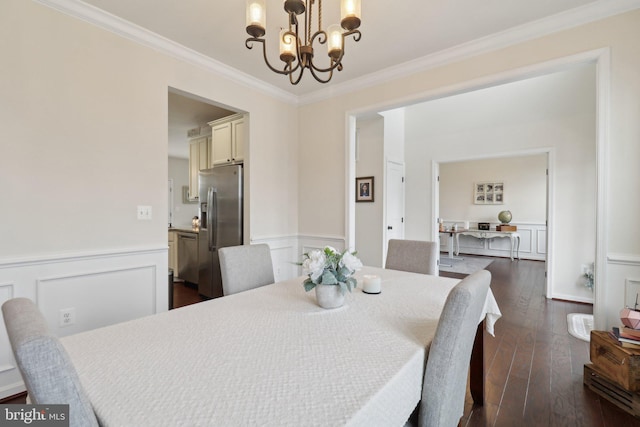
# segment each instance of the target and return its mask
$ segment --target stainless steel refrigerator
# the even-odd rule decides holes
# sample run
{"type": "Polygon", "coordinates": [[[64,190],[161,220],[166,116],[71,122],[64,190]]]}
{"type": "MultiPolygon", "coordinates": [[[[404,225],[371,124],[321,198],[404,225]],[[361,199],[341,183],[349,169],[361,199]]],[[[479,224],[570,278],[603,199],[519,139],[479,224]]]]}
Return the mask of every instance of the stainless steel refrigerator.
{"type": "Polygon", "coordinates": [[[228,165],[200,171],[199,176],[199,194],[200,210],[199,249],[198,253],[199,263],[199,273],[198,290],[201,295],[211,298],[219,297],[223,295],[218,249],[223,247],[243,245],[243,165],[228,165]]]}

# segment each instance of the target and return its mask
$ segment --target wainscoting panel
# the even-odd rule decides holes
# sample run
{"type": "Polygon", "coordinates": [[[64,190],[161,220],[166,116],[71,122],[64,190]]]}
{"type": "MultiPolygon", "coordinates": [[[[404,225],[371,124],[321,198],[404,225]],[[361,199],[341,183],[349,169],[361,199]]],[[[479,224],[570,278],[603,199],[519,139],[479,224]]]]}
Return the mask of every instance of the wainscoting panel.
{"type": "MultiPolygon", "coordinates": [[[[96,253],[82,253],[46,256],[38,258],[14,260],[0,260],[0,303],[15,297],[26,297],[32,299],[43,313],[51,330],[60,337],[168,310],[168,271],[167,246],[154,248],[130,249],[96,253]],[[75,324],[60,327],[60,309],[75,309],[75,324]]],[[[0,399],[24,391],[24,385],[15,364],[3,321],[0,327],[0,399]]]]}
{"type": "Polygon", "coordinates": [[[537,230],[537,245],[536,252],[539,254],[546,254],[547,243],[546,239],[547,233],[546,234],[546,229],[542,230],[537,230]]]}
{"type": "MultiPolygon", "coordinates": [[[[3,323],[0,332],[0,379],[4,379],[0,384],[0,397],[15,394],[21,391],[23,387],[21,378],[14,360],[7,333],[3,323]]],[[[6,282],[8,283],[0,283],[0,306],[6,301],[14,297],[14,283],[6,282]]]]}
{"type": "Polygon", "coordinates": [[[534,246],[535,242],[534,237],[533,239],[534,234],[531,229],[520,229],[519,226],[518,233],[520,236],[520,243],[519,252],[520,256],[526,259],[531,258],[531,254],[535,254],[534,246]]]}
{"type": "Polygon", "coordinates": [[[36,287],[38,307],[52,327],[53,332],[61,337],[153,314],[156,312],[155,289],[156,265],[150,265],[132,268],[90,272],[68,276],[38,279],[36,287]],[[63,310],[74,310],[75,324],[63,326],[60,319],[63,310]]]}
{"type": "Polygon", "coordinates": [[[596,283],[595,286],[606,286],[606,295],[605,310],[607,317],[605,326],[609,329],[614,326],[620,326],[619,312],[631,301],[635,301],[635,297],[628,294],[637,290],[637,285],[640,281],[640,255],[632,254],[609,254],[607,257],[607,276],[606,283],[596,283]]]}
{"type": "Polygon", "coordinates": [[[293,278],[298,276],[298,267],[295,263],[302,259],[298,254],[298,244],[296,236],[281,236],[277,237],[269,237],[252,239],[251,244],[267,243],[270,247],[274,273],[274,277],[276,282],[293,278]]]}

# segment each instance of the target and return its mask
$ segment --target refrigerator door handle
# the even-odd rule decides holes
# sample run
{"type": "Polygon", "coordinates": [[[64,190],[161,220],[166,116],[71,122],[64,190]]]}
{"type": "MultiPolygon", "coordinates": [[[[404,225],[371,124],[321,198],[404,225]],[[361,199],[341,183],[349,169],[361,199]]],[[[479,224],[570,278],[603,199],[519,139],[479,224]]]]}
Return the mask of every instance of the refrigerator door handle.
{"type": "Polygon", "coordinates": [[[207,196],[208,216],[209,220],[208,229],[208,242],[209,250],[212,251],[216,250],[217,242],[217,221],[218,217],[217,206],[217,191],[213,187],[209,187],[207,196]]]}

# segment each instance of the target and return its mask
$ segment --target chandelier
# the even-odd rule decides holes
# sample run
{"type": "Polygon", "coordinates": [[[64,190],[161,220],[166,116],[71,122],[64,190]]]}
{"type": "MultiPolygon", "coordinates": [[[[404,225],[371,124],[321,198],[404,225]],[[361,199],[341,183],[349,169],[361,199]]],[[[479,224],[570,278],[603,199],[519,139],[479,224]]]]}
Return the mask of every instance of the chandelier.
{"type": "Polygon", "coordinates": [[[266,41],[263,37],[266,32],[266,13],[265,0],[247,0],[246,23],[246,31],[251,37],[246,40],[245,44],[248,49],[252,49],[254,43],[262,43],[264,60],[269,69],[276,73],[289,76],[290,83],[294,85],[299,83],[307,68],[318,82],[326,83],[331,80],[334,70],[342,71],[342,61],[344,54],[344,41],[346,37],[353,35],[353,39],[358,42],[362,35],[357,28],[361,25],[360,14],[360,0],[341,0],[341,24],[330,25],[325,31],[322,26],[322,0],[284,0],[284,10],[289,16],[288,28],[282,29],[279,36],[280,42],[280,60],[285,63],[281,70],[272,66],[267,57],[266,48],[266,41]],[[325,66],[319,65],[314,62],[314,46],[315,42],[327,45],[328,60],[325,66]],[[312,33],[313,20],[317,20],[317,31],[312,33]],[[302,27],[298,22],[299,15],[304,15],[299,19],[304,22],[302,27]]]}

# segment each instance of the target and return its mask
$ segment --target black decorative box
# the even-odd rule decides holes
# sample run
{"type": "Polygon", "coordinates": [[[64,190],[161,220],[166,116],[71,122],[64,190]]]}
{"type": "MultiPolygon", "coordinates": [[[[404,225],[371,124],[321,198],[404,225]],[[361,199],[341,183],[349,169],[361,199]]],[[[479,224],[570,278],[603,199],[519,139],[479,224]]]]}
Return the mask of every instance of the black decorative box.
{"type": "Polygon", "coordinates": [[[478,225],[478,229],[481,230],[490,230],[490,223],[483,222],[479,222],[478,225]]]}

